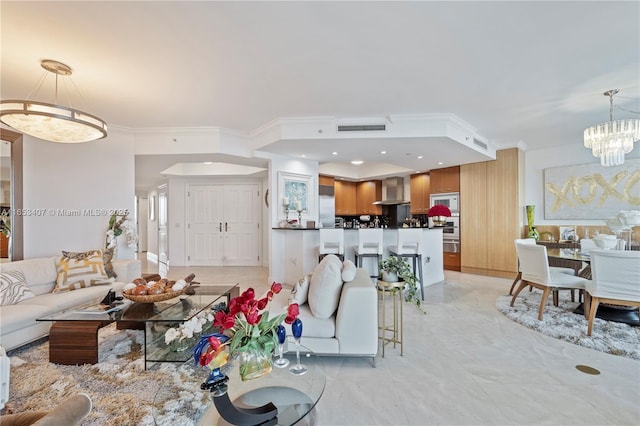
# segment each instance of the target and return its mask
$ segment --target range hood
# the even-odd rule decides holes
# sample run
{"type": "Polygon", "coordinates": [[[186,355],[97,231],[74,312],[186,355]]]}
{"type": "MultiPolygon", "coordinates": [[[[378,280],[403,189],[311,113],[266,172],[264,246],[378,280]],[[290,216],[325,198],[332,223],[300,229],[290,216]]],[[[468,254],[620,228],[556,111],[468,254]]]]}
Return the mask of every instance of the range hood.
{"type": "Polygon", "coordinates": [[[410,202],[404,199],[404,179],[401,177],[391,177],[383,180],[382,187],[382,200],[374,202],[373,204],[378,205],[394,205],[409,204],[410,202]]]}

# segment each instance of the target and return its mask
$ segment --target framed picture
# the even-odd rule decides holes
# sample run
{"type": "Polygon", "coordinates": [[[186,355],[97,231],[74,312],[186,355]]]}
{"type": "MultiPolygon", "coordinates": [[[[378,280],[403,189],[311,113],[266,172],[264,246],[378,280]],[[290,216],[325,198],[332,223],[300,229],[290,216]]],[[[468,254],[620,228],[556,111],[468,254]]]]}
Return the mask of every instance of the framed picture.
{"type": "Polygon", "coordinates": [[[283,220],[287,215],[287,208],[289,220],[298,219],[298,210],[301,210],[301,217],[306,220],[313,220],[315,215],[317,200],[317,186],[313,177],[314,176],[284,172],[278,172],[278,218],[283,220]]]}
{"type": "Polygon", "coordinates": [[[559,241],[562,242],[571,242],[575,241],[576,237],[576,230],[574,226],[560,226],[559,229],[559,241]]]}

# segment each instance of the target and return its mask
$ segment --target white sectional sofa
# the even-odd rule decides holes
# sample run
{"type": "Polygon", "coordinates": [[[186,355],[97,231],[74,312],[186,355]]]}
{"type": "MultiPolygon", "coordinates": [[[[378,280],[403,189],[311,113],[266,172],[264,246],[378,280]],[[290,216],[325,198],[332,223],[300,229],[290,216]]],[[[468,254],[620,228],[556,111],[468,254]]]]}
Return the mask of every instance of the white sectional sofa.
{"type": "MultiPolygon", "coordinates": [[[[304,292],[300,301],[300,294],[294,295],[293,299],[288,299],[287,295],[282,293],[273,300],[273,305],[269,310],[273,313],[283,313],[290,301],[299,302],[300,318],[303,324],[301,344],[318,355],[332,355],[372,357],[374,366],[378,347],[378,317],[377,290],[367,271],[352,264],[351,276],[345,281],[339,265],[343,265],[336,256],[330,255],[325,258],[310,276],[307,284],[297,285],[297,292],[304,292]],[[337,308],[333,308],[337,302],[337,308]]],[[[291,343],[286,347],[290,351],[295,349],[291,343]]],[[[291,337],[291,328],[287,325],[287,334],[291,337]]],[[[294,341],[289,337],[289,342],[294,341]]]]}
{"type": "Polygon", "coordinates": [[[117,277],[115,281],[107,285],[102,285],[57,293],[52,293],[56,282],[57,274],[56,264],[60,256],[37,258],[0,264],[0,273],[19,270],[24,274],[27,285],[35,296],[12,305],[0,306],[0,345],[6,350],[13,349],[40,338],[48,335],[52,322],[37,322],[36,318],[57,312],[66,308],[93,301],[100,301],[107,293],[110,288],[118,291],[128,282],[141,276],[141,265],[139,260],[113,260],[112,265],[117,277]]]}

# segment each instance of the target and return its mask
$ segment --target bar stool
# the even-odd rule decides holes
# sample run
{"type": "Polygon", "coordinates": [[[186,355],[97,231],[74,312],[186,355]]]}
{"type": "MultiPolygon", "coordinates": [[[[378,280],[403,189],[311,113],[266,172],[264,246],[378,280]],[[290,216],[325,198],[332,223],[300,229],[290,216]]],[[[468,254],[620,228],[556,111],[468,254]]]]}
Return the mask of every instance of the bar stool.
{"type": "Polygon", "coordinates": [[[411,258],[412,260],[413,272],[417,279],[420,285],[421,295],[422,300],[424,300],[423,275],[422,268],[422,256],[420,250],[420,246],[423,234],[423,229],[407,229],[401,228],[396,231],[398,232],[397,245],[388,247],[390,254],[399,257],[411,258]]]}
{"type": "Polygon", "coordinates": [[[328,254],[333,254],[339,257],[344,262],[344,232],[342,228],[331,229],[323,228],[319,230],[320,245],[319,246],[319,261],[328,254]]]}
{"type": "MultiPolygon", "coordinates": [[[[357,267],[362,267],[363,257],[375,257],[376,261],[376,270],[383,255],[383,230],[380,228],[360,228],[358,231],[358,246],[354,248],[355,262],[357,267]]],[[[375,275],[370,275],[371,279],[379,276],[379,269],[375,275]]]]}

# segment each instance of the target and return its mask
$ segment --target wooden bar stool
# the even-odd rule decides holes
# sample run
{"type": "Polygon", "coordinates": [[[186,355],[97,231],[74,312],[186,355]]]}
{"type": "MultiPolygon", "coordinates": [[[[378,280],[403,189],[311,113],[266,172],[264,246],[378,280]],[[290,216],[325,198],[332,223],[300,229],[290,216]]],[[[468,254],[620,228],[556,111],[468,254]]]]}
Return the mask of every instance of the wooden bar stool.
{"type": "Polygon", "coordinates": [[[363,259],[365,257],[375,258],[376,268],[377,273],[369,276],[372,278],[378,277],[379,273],[378,266],[383,254],[383,230],[380,228],[360,228],[358,231],[358,246],[354,248],[355,262],[357,267],[362,267],[363,259]]]}
{"type": "Polygon", "coordinates": [[[424,300],[423,275],[422,266],[422,256],[420,250],[420,246],[423,234],[423,229],[401,229],[396,230],[398,231],[397,245],[388,247],[390,254],[399,257],[411,258],[412,262],[413,272],[418,280],[420,287],[422,300],[424,300]]]}

